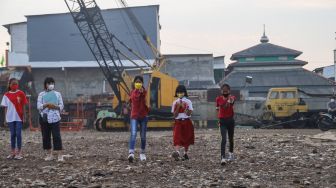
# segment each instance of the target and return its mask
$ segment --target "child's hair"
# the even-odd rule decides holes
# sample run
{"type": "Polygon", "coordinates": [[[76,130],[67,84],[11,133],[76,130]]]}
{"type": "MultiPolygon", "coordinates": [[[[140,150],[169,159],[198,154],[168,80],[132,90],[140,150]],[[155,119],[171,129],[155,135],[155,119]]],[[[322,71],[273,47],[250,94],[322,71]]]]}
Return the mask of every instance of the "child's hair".
{"type": "Polygon", "coordinates": [[[46,85],[51,83],[55,83],[55,80],[51,77],[47,77],[46,79],[45,77],[44,84],[44,89],[47,89],[47,86],[46,85]]]}
{"type": "Polygon", "coordinates": [[[11,90],[10,86],[13,81],[19,81],[15,78],[11,78],[10,80],[9,78],[7,90],[10,91],[11,90]]]}
{"type": "Polygon", "coordinates": [[[228,84],[223,84],[221,87],[222,90],[225,86],[226,87],[230,90],[230,85],[228,84]]]}
{"type": "Polygon", "coordinates": [[[133,81],[134,84],[136,81],[136,80],[140,80],[143,84],[144,83],[143,78],[142,76],[139,75],[135,76],[135,77],[133,81]]]}
{"type": "Polygon", "coordinates": [[[184,93],[185,95],[183,96],[188,97],[187,90],[185,86],[183,85],[178,85],[175,92],[175,97],[177,97],[177,93],[184,93]]]}

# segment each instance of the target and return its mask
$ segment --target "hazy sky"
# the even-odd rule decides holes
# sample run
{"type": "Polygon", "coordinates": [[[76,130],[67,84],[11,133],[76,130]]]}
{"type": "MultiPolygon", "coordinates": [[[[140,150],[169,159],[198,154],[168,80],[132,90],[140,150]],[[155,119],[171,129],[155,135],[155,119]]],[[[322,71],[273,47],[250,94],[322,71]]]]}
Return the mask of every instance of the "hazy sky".
{"type": "MultiPolygon", "coordinates": [[[[262,33],[262,25],[266,23],[266,33],[269,38],[271,43],[298,50],[304,52],[298,59],[308,61],[306,68],[311,70],[317,67],[329,65],[333,64],[333,51],[336,47],[335,35],[336,29],[336,0],[127,0],[129,6],[159,4],[160,6],[161,39],[162,43],[161,50],[164,53],[212,53],[215,55],[225,55],[226,64],[230,62],[230,56],[234,53],[252,46],[258,44],[262,33]]],[[[68,11],[63,0],[1,0],[0,13],[0,25],[24,21],[26,21],[24,15],[32,15],[65,12],[68,11]]],[[[0,27],[0,56],[4,54],[5,42],[9,41],[9,37],[5,28],[0,27]]],[[[96,0],[97,4],[102,8],[116,8],[117,4],[115,0],[96,0]]]]}

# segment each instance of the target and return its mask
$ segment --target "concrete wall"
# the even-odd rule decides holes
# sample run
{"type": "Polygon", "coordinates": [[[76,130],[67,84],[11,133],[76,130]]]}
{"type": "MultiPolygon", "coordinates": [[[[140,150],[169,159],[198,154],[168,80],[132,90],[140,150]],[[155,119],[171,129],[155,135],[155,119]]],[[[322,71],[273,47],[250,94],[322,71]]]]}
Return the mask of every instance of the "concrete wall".
{"type": "MultiPolygon", "coordinates": [[[[93,61],[94,58],[89,49],[79,30],[75,24],[70,13],[64,13],[62,14],[56,14],[32,16],[27,16],[28,28],[27,26],[28,40],[28,45],[29,61],[93,61]]],[[[102,15],[109,31],[131,48],[139,53],[146,59],[153,59],[153,54],[151,49],[142,38],[142,37],[136,29],[133,24],[125,13],[125,9],[110,9],[106,10],[102,10],[102,15]]],[[[131,9],[139,21],[146,33],[150,38],[154,46],[158,45],[160,40],[158,33],[159,26],[158,17],[159,6],[145,6],[143,7],[132,7],[131,9]]],[[[116,47],[133,59],[138,59],[118,44],[116,44],[116,47]]]]}
{"type": "Polygon", "coordinates": [[[201,81],[210,80],[214,82],[213,62],[213,58],[212,54],[206,55],[202,54],[198,55],[192,55],[194,54],[190,55],[165,55],[166,59],[166,63],[162,68],[161,70],[176,78],[176,79],[180,81],[184,80],[195,81],[201,81]]]}
{"type": "MultiPolygon", "coordinates": [[[[105,78],[100,69],[98,68],[64,68],[64,70],[61,68],[47,68],[49,69],[43,68],[44,69],[38,68],[33,68],[32,72],[34,77],[36,90],[39,92],[43,90],[43,82],[46,77],[52,77],[55,79],[56,85],[55,83],[56,90],[60,91],[62,95],[64,100],[71,100],[75,99],[78,95],[82,95],[87,96],[103,93],[103,87],[105,78]]],[[[107,92],[112,92],[110,87],[106,81],[105,85],[107,92]]]]}
{"type": "Polygon", "coordinates": [[[217,119],[216,115],[215,102],[211,102],[207,101],[207,90],[190,90],[188,91],[189,99],[192,101],[194,110],[193,112],[192,119],[195,120],[215,120],[217,119]]]}
{"type": "Polygon", "coordinates": [[[215,57],[214,60],[214,69],[223,69],[224,71],[225,67],[225,62],[224,60],[225,56],[218,56],[220,57],[215,57]]]}
{"type": "Polygon", "coordinates": [[[11,25],[10,24],[9,29],[11,36],[11,51],[17,53],[27,53],[27,23],[20,23],[18,24],[11,25]]]}

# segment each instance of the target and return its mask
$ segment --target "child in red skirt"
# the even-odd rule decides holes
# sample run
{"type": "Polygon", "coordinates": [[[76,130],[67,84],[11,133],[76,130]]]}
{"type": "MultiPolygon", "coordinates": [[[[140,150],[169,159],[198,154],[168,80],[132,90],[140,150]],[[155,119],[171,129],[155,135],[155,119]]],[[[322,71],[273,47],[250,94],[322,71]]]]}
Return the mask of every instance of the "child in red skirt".
{"type": "Polygon", "coordinates": [[[175,150],[172,155],[172,156],[176,161],[180,160],[180,154],[179,150],[182,146],[184,149],[184,155],[182,156],[182,160],[188,160],[189,158],[187,153],[189,148],[189,146],[194,144],[194,128],[192,122],[190,118],[193,110],[192,103],[187,97],[188,97],[187,91],[185,86],[184,85],[180,85],[176,87],[175,97],[179,97],[173,102],[172,109],[172,113],[174,114],[175,122],[173,130],[173,144],[175,148],[175,150]]]}

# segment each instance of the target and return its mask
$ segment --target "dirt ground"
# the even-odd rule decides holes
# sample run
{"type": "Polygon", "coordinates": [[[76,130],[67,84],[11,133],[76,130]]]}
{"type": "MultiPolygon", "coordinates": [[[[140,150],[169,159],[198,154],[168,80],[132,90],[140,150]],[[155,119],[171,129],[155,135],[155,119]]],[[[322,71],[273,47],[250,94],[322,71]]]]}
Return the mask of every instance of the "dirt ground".
{"type": "MultiPolygon", "coordinates": [[[[94,131],[66,132],[62,134],[66,161],[62,163],[55,161],[48,162],[43,160],[45,156],[41,148],[41,136],[39,132],[24,131],[24,159],[20,161],[5,159],[8,154],[9,142],[9,132],[2,129],[0,141],[1,146],[0,155],[0,187],[133,187],[264,187],[336,187],[336,145],[335,132],[321,134],[321,130],[312,130],[308,129],[296,130],[291,129],[283,130],[236,129],[235,138],[235,148],[236,160],[224,166],[220,166],[220,136],[218,130],[214,129],[204,130],[195,131],[195,145],[190,148],[190,161],[175,161],[170,157],[172,150],[172,131],[149,131],[147,137],[147,162],[140,162],[136,152],[136,162],[131,164],[127,161],[129,132],[98,132],[94,131]]],[[[139,134],[136,147],[139,148],[139,134]]]]}

